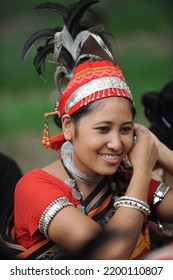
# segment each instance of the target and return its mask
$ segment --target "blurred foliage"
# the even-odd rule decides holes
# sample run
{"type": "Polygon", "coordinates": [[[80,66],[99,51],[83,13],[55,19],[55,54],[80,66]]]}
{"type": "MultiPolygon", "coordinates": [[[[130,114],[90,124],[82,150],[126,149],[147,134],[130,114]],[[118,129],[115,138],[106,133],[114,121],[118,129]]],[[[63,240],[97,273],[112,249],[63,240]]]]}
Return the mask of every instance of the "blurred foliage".
{"type": "MultiPolygon", "coordinates": [[[[32,66],[35,49],[34,49],[23,64],[21,61],[21,53],[22,47],[29,36],[40,29],[50,27],[62,26],[62,20],[60,16],[53,12],[41,10],[34,10],[33,7],[45,1],[40,0],[8,0],[0,2],[0,15],[1,19],[0,30],[1,34],[0,49],[0,122],[1,143],[0,146],[5,149],[16,143],[11,143],[10,138],[19,137],[23,134],[33,132],[39,133],[42,128],[43,118],[44,111],[52,111],[56,97],[56,90],[54,84],[54,77],[55,65],[51,63],[47,62],[45,66],[45,72],[46,82],[40,79],[32,66]]],[[[172,1],[168,0],[101,0],[101,2],[93,5],[93,9],[99,13],[106,27],[106,29],[115,35],[118,50],[117,61],[122,68],[128,84],[134,96],[137,110],[137,121],[146,122],[140,102],[141,96],[144,92],[151,90],[159,91],[163,86],[173,78],[172,65],[173,61],[172,52],[172,1]]],[[[73,1],[67,0],[60,0],[59,2],[65,5],[73,1]]]]}

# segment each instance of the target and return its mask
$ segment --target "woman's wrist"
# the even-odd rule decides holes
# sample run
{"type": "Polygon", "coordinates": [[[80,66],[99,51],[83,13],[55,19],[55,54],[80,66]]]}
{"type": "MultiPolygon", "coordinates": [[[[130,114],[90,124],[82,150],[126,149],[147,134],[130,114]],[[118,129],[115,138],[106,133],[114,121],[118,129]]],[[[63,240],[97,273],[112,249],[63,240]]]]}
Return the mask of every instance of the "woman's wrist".
{"type": "Polygon", "coordinates": [[[146,216],[150,215],[150,206],[146,202],[135,197],[127,196],[123,196],[121,197],[115,197],[114,205],[115,209],[118,209],[120,207],[127,207],[135,209],[141,212],[146,216]]]}
{"type": "Polygon", "coordinates": [[[158,162],[162,168],[166,169],[165,170],[173,175],[173,151],[168,148],[168,147],[161,143],[159,146],[159,155],[158,162]]]}
{"type": "Polygon", "coordinates": [[[151,180],[152,176],[152,172],[148,173],[144,173],[140,171],[139,172],[135,171],[132,177],[128,188],[125,195],[128,196],[129,196],[146,201],[148,200],[148,193],[151,180]]]}

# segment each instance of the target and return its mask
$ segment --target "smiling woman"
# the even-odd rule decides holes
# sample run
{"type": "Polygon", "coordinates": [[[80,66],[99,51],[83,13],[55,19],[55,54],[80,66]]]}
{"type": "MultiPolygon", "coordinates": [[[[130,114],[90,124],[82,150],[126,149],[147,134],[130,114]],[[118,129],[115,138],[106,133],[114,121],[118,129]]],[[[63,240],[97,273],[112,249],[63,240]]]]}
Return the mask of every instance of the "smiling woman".
{"type": "Polygon", "coordinates": [[[37,32],[29,38],[23,49],[22,55],[24,60],[33,45],[41,41],[45,42],[38,47],[34,61],[34,65],[39,75],[43,76],[43,64],[48,54],[53,54],[53,59],[58,67],[55,74],[55,81],[58,87],[60,96],[56,102],[54,111],[45,115],[45,124],[43,136],[43,145],[57,151],[61,150],[60,158],[46,166],[32,170],[23,176],[16,186],[15,195],[15,239],[22,247],[23,253],[17,256],[21,258],[52,259],[62,259],[72,255],[79,256],[82,249],[92,240],[101,234],[115,233],[110,243],[105,240],[88,252],[88,258],[97,259],[141,259],[150,249],[150,244],[148,230],[148,217],[151,211],[157,211],[161,218],[172,220],[173,206],[170,202],[173,196],[173,192],[167,185],[163,192],[163,199],[155,200],[160,182],[152,180],[152,170],[157,160],[172,172],[173,168],[173,153],[160,142],[155,140],[145,127],[134,124],[135,109],[132,95],[120,67],[116,63],[110,38],[98,20],[82,20],[85,13],[91,5],[100,2],[93,0],[82,0],[69,7],[64,6],[58,3],[50,3],[40,4],[36,9],[46,9],[54,11],[62,15],[64,20],[63,28],[45,29],[37,32]],[[62,133],[50,138],[47,118],[52,115],[56,124],[62,128],[62,133]],[[131,166],[126,165],[126,157],[130,158],[131,166]],[[137,138],[137,143],[133,143],[134,134],[137,138]]]}
{"type": "MultiPolygon", "coordinates": [[[[92,111],[81,118],[78,116],[79,121],[74,124],[78,126],[73,139],[73,144],[75,152],[74,159],[76,165],[80,166],[80,170],[92,176],[98,174],[109,175],[115,173],[119,165],[132,146],[133,142],[133,118],[131,109],[129,105],[129,101],[125,98],[117,98],[111,97],[92,103],[97,106],[88,105],[89,108],[92,107],[92,111]]],[[[65,130],[66,120],[65,121],[63,115],[64,125],[64,132],[65,130]]]]}

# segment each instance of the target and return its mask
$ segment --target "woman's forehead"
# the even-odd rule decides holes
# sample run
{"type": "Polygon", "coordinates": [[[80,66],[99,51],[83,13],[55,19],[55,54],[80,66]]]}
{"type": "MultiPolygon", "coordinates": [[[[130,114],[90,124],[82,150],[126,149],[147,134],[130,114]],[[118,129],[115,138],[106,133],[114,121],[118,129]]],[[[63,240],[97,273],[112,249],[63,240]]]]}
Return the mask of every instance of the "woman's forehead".
{"type": "Polygon", "coordinates": [[[100,110],[104,110],[105,107],[105,110],[108,106],[113,105],[110,107],[116,107],[121,106],[121,108],[123,111],[127,109],[125,108],[129,108],[130,111],[130,107],[129,105],[130,101],[125,98],[121,97],[110,97],[108,98],[103,99],[93,102],[91,105],[91,110],[93,113],[100,110]]]}
{"type": "Polygon", "coordinates": [[[106,100],[101,100],[97,102],[94,102],[91,109],[88,114],[84,116],[88,122],[88,118],[92,123],[109,122],[114,122],[119,119],[120,122],[132,122],[133,116],[132,118],[132,114],[128,100],[124,98],[115,97],[112,97],[108,98],[104,99],[106,100]]]}

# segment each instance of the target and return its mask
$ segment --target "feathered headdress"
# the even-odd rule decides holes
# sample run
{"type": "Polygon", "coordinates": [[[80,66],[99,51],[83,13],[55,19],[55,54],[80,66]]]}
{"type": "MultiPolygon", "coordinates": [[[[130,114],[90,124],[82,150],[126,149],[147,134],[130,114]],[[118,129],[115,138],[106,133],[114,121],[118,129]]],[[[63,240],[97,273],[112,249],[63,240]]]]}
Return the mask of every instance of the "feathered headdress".
{"type": "Polygon", "coordinates": [[[113,52],[109,39],[112,39],[112,35],[105,32],[103,26],[104,25],[97,24],[90,21],[82,21],[83,16],[90,6],[101,1],[97,0],[80,0],[79,2],[75,3],[68,7],[58,3],[44,3],[35,7],[35,9],[45,9],[56,12],[62,16],[64,23],[64,27],[57,27],[53,29],[43,29],[35,33],[28,39],[23,48],[22,55],[22,60],[24,60],[34,45],[43,41],[43,45],[38,47],[34,60],[34,66],[38,74],[44,79],[43,74],[43,66],[46,58],[49,54],[53,54],[53,61],[58,64],[55,74],[55,82],[60,92],[62,91],[61,87],[65,78],[67,78],[67,82],[72,78],[74,69],[81,59],[95,57],[114,61],[113,52]]]}
{"type": "Polygon", "coordinates": [[[45,127],[43,135],[43,145],[58,150],[65,140],[63,134],[58,135],[50,140],[47,119],[48,116],[53,116],[56,123],[60,126],[59,120],[64,113],[71,115],[84,106],[97,100],[113,96],[125,97],[133,103],[133,99],[122,72],[119,66],[114,64],[114,52],[111,44],[112,36],[104,31],[103,25],[97,23],[99,21],[94,19],[94,23],[82,20],[85,13],[92,5],[101,1],[97,0],[81,0],[68,7],[57,3],[44,3],[34,8],[39,9],[47,9],[55,12],[61,15],[64,21],[64,25],[62,28],[58,27],[53,29],[45,29],[37,32],[30,37],[23,48],[22,59],[24,60],[28,53],[34,45],[41,41],[46,41],[42,46],[38,47],[34,62],[34,66],[41,77],[43,77],[43,72],[42,67],[48,54],[52,53],[54,62],[58,65],[55,75],[55,81],[60,91],[61,95],[57,103],[58,105],[54,112],[45,114],[45,127]],[[67,78],[65,91],[62,87],[66,77],[67,78]]]}

